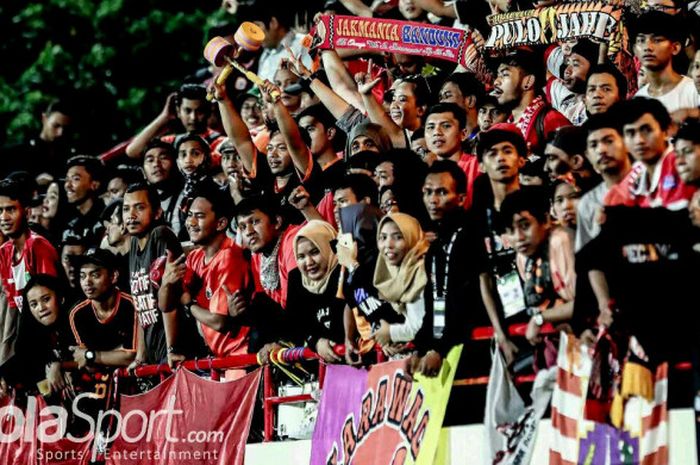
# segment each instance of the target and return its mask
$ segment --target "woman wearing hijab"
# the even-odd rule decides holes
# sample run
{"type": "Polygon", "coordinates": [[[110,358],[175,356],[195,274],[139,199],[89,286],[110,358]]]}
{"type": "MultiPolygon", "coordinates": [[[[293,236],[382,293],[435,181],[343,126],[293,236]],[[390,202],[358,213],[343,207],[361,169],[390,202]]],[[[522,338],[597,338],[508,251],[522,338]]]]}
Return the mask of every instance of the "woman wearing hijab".
{"type": "Polygon", "coordinates": [[[379,253],[377,259],[373,279],[373,284],[382,300],[390,304],[396,313],[404,317],[404,322],[391,324],[383,319],[379,327],[372,335],[376,342],[383,346],[393,343],[403,343],[413,341],[421,328],[426,314],[426,307],[429,302],[426,291],[428,280],[424,260],[429,247],[429,244],[419,223],[414,217],[403,213],[390,213],[380,221],[377,239],[379,253]]]}
{"type": "Polygon", "coordinates": [[[340,269],[337,258],[330,244],[336,237],[336,231],[330,224],[320,220],[312,220],[299,230],[293,241],[294,251],[298,267],[290,272],[287,302],[287,310],[297,328],[298,339],[304,339],[308,346],[317,352],[322,359],[331,363],[343,360],[332,349],[337,344],[342,344],[344,340],[343,315],[345,304],[344,300],[337,297],[340,269]]]}

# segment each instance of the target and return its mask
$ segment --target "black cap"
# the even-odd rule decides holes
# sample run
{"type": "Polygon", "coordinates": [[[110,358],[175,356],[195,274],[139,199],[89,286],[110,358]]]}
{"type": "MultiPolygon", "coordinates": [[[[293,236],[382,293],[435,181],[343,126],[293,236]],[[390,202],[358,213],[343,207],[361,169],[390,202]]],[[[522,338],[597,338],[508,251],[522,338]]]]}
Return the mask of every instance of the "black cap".
{"type": "Polygon", "coordinates": [[[87,250],[85,254],[78,256],[74,258],[76,266],[81,267],[86,264],[93,264],[100,267],[103,267],[109,270],[113,270],[117,267],[116,256],[111,252],[107,250],[99,248],[92,248],[87,250]]]}

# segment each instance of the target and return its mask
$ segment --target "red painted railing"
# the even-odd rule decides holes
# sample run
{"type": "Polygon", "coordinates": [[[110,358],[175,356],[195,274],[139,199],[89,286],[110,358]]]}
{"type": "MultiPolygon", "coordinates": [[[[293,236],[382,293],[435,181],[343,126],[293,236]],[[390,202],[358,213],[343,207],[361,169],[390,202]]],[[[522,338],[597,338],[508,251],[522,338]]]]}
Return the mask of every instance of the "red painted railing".
{"type": "MultiPolygon", "coordinates": [[[[274,429],[275,407],[284,404],[312,401],[312,396],[307,394],[288,396],[276,396],[274,382],[272,378],[271,365],[267,364],[263,366],[263,401],[264,423],[264,441],[273,441],[274,429]]],[[[250,367],[259,365],[256,354],[246,354],[220,358],[211,358],[190,360],[183,362],[180,366],[192,371],[209,371],[214,379],[219,379],[219,370],[242,368],[250,367]]],[[[167,364],[139,366],[132,374],[125,369],[117,370],[116,375],[123,377],[135,376],[140,377],[160,376],[162,380],[173,371],[167,364]]],[[[318,355],[306,347],[299,358],[306,361],[319,360],[318,374],[319,386],[322,387],[325,376],[325,363],[319,359],[318,355]]],[[[453,386],[473,386],[486,385],[489,379],[488,375],[454,380],[453,386]]],[[[485,341],[493,338],[493,327],[479,327],[472,330],[472,341],[485,341]]],[[[513,337],[523,337],[528,324],[515,324],[508,328],[509,335],[513,337]]],[[[516,376],[513,381],[517,384],[530,383],[534,381],[535,374],[516,376]]],[[[675,370],[686,371],[691,369],[691,363],[683,362],[675,365],[675,370]]],[[[541,334],[552,334],[557,331],[548,323],[541,328],[541,334]]],[[[339,355],[344,355],[345,347],[337,344],[335,352],[339,355]]],[[[378,349],[377,359],[383,362],[383,354],[378,349]]],[[[278,359],[279,350],[271,354],[271,358],[278,359]]]]}

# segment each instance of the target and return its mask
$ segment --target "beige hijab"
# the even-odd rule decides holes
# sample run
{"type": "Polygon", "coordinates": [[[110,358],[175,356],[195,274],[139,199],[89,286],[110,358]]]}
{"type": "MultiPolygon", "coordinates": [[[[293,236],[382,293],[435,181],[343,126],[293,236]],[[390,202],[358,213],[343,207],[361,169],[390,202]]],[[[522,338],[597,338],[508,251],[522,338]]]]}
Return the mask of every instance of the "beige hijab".
{"type": "Polygon", "coordinates": [[[327,287],[330,277],[338,263],[337,258],[330,245],[330,242],[335,239],[337,234],[335,230],[329,223],[319,220],[311,220],[297,232],[293,242],[295,255],[296,256],[300,238],[305,238],[314,244],[318,249],[323,257],[328,260],[328,267],[324,276],[319,280],[312,280],[308,278],[302,273],[302,285],[309,291],[315,294],[320,294],[324,293],[327,287]]]}
{"type": "Polygon", "coordinates": [[[381,250],[377,259],[373,282],[381,298],[391,303],[395,310],[402,314],[405,310],[405,305],[418,299],[427,284],[427,276],[424,263],[424,258],[429,248],[429,244],[419,223],[414,217],[403,213],[390,213],[380,220],[377,239],[384,224],[390,221],[394,222],[402,234],[407,244],[408,250],[399,267],[388,264],[381,250]]]}

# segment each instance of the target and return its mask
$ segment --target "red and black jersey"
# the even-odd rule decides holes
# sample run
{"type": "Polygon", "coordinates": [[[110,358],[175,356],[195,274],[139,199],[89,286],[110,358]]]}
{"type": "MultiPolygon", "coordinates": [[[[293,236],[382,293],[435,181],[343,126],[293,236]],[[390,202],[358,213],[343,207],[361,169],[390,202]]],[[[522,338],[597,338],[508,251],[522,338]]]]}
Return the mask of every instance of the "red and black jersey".
{"type": "Polygon", "coordinates": [[[99,319],[91,300],[87,299],[79,303],[71,310],[69,319],[72,331],[78,344],[89,349],[99,351],[108,351],[120,348],[128,350],[136,350],[137,324],[135,305],[131,296],[120,291],[117,295],[114,307],[105,319],[99,319]]]}

